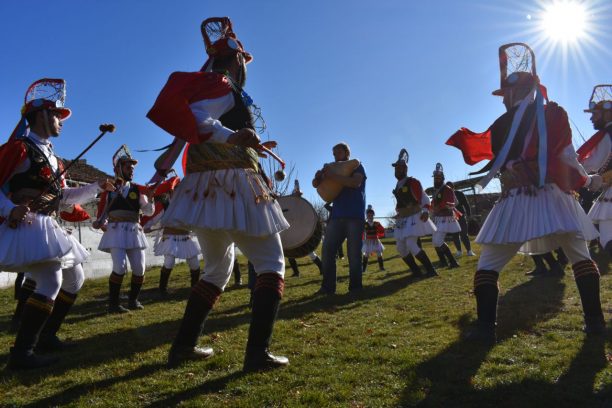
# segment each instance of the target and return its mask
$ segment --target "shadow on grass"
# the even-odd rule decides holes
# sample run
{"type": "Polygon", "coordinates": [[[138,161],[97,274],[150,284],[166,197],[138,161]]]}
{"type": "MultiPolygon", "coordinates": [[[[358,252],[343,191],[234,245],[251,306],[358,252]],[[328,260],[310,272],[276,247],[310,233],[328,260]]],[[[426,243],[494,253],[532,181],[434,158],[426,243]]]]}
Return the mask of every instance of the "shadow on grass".
{"type": "MultiPolygon", "coordinates": [[[[546,399],[534,405],[532,400],[539,393],[525,391],[526,382],[485,390],[474,389],[473,379],[492,347],[467,341],[465,337],[469,328],[469,315],[463,315],[459,320],[460,338],[437,355],[413,368],[404,369],[403,376],[408,384],[401,398],[401,405],[444,406],[484,406],[489,403],[496,406],[546,406],[546,399]]],[[[562,308],[564,285],[560,280],[549,278],[541,278],[528,281],[511,289],[499,298],[498,343],[520,332],[534,333],[534,327],[540,322],[547,320],[557,314],[562,308]]],[[[575,389],[576,385],[570,387],[571,382],[580,380],[580,389],[592,389],[595,374],[602,368],[602,357],[605,364],[603,340],[588,340],[574,360],[569,370],[553,387],[575,389]],[[581,375],[579,370],[586,370],[581,375]]],[[[553,386],[542,382],[532,381],[539,386],[550,387],[553,386]]]]}

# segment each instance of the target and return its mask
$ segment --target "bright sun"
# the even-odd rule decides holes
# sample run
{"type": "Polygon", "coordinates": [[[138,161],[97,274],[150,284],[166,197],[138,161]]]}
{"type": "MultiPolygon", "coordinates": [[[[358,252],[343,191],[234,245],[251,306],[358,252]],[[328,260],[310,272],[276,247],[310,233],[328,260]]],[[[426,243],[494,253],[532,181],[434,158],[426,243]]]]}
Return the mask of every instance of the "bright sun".
{"type": "Polygon", "coordinates": [[[581,2],[569,0],[557,0],[545,6],[542,18],[542,26],[544,31],[549,38],[554,41],[558,41],[567,43],[576,41],[586,35],[587,27],[587,14],[584,6],[581,2]]]}

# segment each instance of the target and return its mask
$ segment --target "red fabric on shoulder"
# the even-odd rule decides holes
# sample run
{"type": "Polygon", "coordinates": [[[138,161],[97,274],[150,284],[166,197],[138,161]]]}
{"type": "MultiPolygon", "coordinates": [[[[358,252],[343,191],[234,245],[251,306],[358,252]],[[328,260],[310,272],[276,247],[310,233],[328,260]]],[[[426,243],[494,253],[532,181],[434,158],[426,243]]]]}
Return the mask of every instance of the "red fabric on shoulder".
{"type": "Polygon", "coordinates": [[[60,212],[60,216],[63,220],[71,222],[81,222],[86,220],[90,218],[90,216],[79,204],[75,204],[71,212],[63,211],[60,212]]]}
{"type": "Polygon", "coordinates": [[[408,179],[409,187],[413,195],[413,196],[419,204],[421,203],[421,199],[423,192],[423,190],[421,184],[418,180],[411,177],[408,179]]]}
{"type": "Polygon", "coordinates": [[[0,146],[0,162],[2,165],[0,168],[0,188],[7,182],[8,182],[14,171],[17,167],[27,159],[27,150],[25,145],[20,139],[14,139],[0,146]]]}
{"type": "Polygon", "coordinates": [[[383,226],[378,222],[374,222],[375,228],[376,228],[377,238],[383,238],[385,235],[385,230],[383,226]]]}
{"type": "Polygon", "coordinates": [[[577,151],[578,157],[578,161],[582,163],[588,158],[593,150],[601,141],[607,133],[605,129],[602,129],[597,132],[582,145],[577,151]]]}
{"type": "Polygon", "coordinates": [[[190,143],[200,143],[210,137],[210,135],[200,135],[197,128],[197,123],[189,105],[200,100],[218,98],[231,92],[232,88],[226,77],[218,73],[196,72],[176,72],[171,74],[166,84],[160,93],[151,109],[146,116],[157,125],[172,135],[190,143]]]}
{"type": "Polygon", "coordinates": [[[489,128],[484,133],[476,133],[466,128],[462,127],[449,138],[446,142],[447,145],[453,146],[461,150],[465,163],[471,165],[475,164],[483,160],[491,160],[493,156],[491,145],[491,132],[489,128]]]}

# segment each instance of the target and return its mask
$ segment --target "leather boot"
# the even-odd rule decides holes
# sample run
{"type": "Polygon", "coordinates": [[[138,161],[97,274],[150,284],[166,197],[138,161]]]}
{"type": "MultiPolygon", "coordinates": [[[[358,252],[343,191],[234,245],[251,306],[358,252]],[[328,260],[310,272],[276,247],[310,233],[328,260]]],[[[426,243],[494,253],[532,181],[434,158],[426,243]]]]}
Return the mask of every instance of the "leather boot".
{"type": "Polygon", "coordinates": [[[460,266],[457,262],[450,249],[446,243],[443,243],[442,247],[441,245],[442,251],[443,253],[448,260],[450,269],[451,268],[456,268],[460,266]]]}
{"type": "Polygon", "coordinates": [[[416,262],[414,257],[413,255],[409,253],[408,255],[401,259],[409,266],[409,267],[414,276],[422,276],[422,273],[420,268],[416,262]]]}
{"type": "Polygon", "coordinates": [[[23,310],[27,301],[31,294],[35,292],[36,286],[36,281],[29,279],[25,279],[24,283],[21,286],[19,292],[19,297],[16,308],[11,320],[11,324],[9,330],[12,333],[16,333],[19,327],[23,310]]]}
{"type": "Polygon", "coordinates": [[[253,302],[251,323],[249,329],[249,335],[243,368],[244,372],[278,368],[288,365],[290,361],[285,357],[272,355],[268,350],[280,302],[284,289],[284,281],[282,277],[275,273],[264,273],[258,275],[253,293],[253,302]]]}
{"type": "Polygon", "coordinates": [[[438,266],[441,267],[448,267],[448,263],[447,262],[444,251],[443,251],[442,247],[435,247],[435,250],[439,258],[439,261],[438,266]]]}
{"type": "Polygon", "coordinates": [[[132,310],[139,310],[144,309],[144,306],[139,302],[138,297],[142,287],[144,280],[144,276],[139,276],[132,274],[132,277],[130,285],[130,291],[128,297],[128,308],[132,310]]]}
{"type": "Polygon", "coordinates": [[[543,257],[542,255],[531,255],[533,261],[535,265],[535,268],[531,271],[526,273],[525,275],[530,276],[541,276],[547,274],[548,271],[544,262],[543,257]]]}
{"type": "Polygon", "coordinates": [[[36,350],[45,352],[60,351],[75,347],[74,343],[60,340],[57,335],[59,329],[77,298],[77,294],[70,293],[62,289],[56,298],[52,312],[41,332],[39,341],[36,350]]]}
{"type": "Polygon", "coordinates": [[[288,258],[289,263],[293,272],[292,276],[295,277],[299,277],[300,275],[300,274],[297,262],[295,258],[288,258]]]}
{"type": "Polygon", "coordinates": [[[491,270],[480,270],[476,272],[474,279],[474,293],[476,298],[478,319],[472,330],[467,335],[466,340],[482,343],[490,346],[496,342],[496,334],[495,330],[497,314],[497,304],[499,291],[497,283],[499,275],[498,272],[491,270]]]}
{"type": "Polygon", "coordinates": [[[611,258],[612,260],[612,241],[610,241],[606,244],[605,249],[605,250],[610,260],[611,258]]]}
{"type": "Polygon", "coordinates": [[[159,290],[162,295],[167,295],[168,292],[167,289],[169,278],[172,271],[172,269],[166,268],[162,266],[161,270],[160,271],[159,290]]]}
{"type": "Polygon", "coordinates": [[[120,295],[120,291],[124,275],[120,275],[114,272],[112,272],[109,279],[109,300],[108,313],[125,313],[129,312],[127,309],[120,305],[120,301],[119,299],[120,295]]]}
{"type": "Polygon", "coordinates": [[[551,252],[549,252],[542,255],[542,256],[547,263],[548,263],[550,274],[554,276],[563,276],[564,274],[564,269],[551,252]]]}
{"type": "Polygon", "coordinates": [[[25,273],[21,272],[19,272],[15,280],[14,285],[14,299],[18,301],[19,297],[20,290],[25,278],[25,273]]]}
{"type": "Polygon", "coordinates": [[[233,267],[234,282],[234,286],[240,286],[242,285],[241,272],[240,266],[238,261],[239,260],[235,259],[233,267]]]}
{"type": "Polygon", "coordinates": [[[318,268],[321,276],[322,274],[323,276],[323,267],[321,259],[317,256],[313,261],[318,268]]]}
{"type": "Polygon", "coordinates": [[[377,258],[379,266],[380,271],[385,271],[384,265],[384,261],[382,256],[378,256],[377,258]]]}
{"type": "Polygon", "coordinates": [[[50,365],[57,361],[57,358],[53,358],[36,355],[34,350],[38,342],[39,335],[53,308],[53,300],[40,294],[35,293],[30,296],[23,309],[22,321],[19,328],[14,345],[10,350],[9,359],[6,368],[15,370],[20,369],[34,369],[50,365]]]}
{"type": "Polygon", "coordinates": [[[576,263],[572,266],[576,283],[580,294],[584,315],[585,322],[584,331],[588,334],[599,335],[604,333],[605,329],[605,321],[601,307],[600,294],[600,276],[596,265],[592,260],[588,259],[576,263]]]}
{"type": "Polygon", "coordinates": [[[197,284],[200,279],[200,275],[201,273],[200,269],[195,269],[197,270],[191,270],[190,272],[191,286],[192,288],[197,284]]]}
{"type": "Polygon", "coordinates": [[[366,256],[362,256],[362,272],[365,273],[367,269],[368,261],[368,257],[366,256]]]}
{"type": "Polygon", "coordinates": [[[416,259],[419,260],[424,267],[427,272],[427,276],[438,276],[438,275],[434,267],[429,258],[424,250],[422,250],[416,255],[416,259]]]}
{"type": "Polygon", "coordinates": [[[214,353],[213,349],[209,347],[202,348],[197,346],[198,340],[207,317],[221,295],[221,289],[210,283],[200,279],[193,288],[189,297],[181,324],[179,330],[170,350],[168,358],[168,365],[172,367],[189,360],[199,360],[211,357],[214,353]]]}

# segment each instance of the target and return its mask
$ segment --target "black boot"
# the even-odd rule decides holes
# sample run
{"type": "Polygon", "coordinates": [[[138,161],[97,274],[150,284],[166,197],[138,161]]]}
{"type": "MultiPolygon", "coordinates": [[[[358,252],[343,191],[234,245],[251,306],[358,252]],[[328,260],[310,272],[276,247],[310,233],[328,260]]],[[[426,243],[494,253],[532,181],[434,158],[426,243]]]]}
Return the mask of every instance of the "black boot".
{"type": "Polygon", "coordinates": [[[362,256],[362,272],[365,273],[367,269],[368,261],[368,257],[366,256],[362,256]]]}
{"type": "Polygon", "coordinates": [[[379,266],[380,271],[385,271],[384,265],[384,261],[382,256],[378,256],[377,258],[379,266]]]}
{"type": "Polygon", "coordinates": [[[161,270],[160,271],[159,290],[162,295],[167,295],[168,293],[167,288],[170,275],[172,271],[172,269],[166,268],[162,266],[161,270]]]}
{"type": "Polygon", "coordinates": [[[17,332],[20,323],[23,310],[27,301],[31,294],[35,292],[36,286],[36,281],[27,278],[21,286],[19,293],[19,297],[16,308],[11,320],[11,324],[9,330],[12,334],[13,333],[17,332]]]}
{"type": "Polygon", "coordinates": [[[286,357],[272,355],[268,350],[280,302],[284,289],[284,282],[281,276],[275,273],[258,274],[253,295],[252,320],[249,329],[249,335],[243,368],[243,371],[255,371],[282,367],[288,365],[289,361],[286,357]]]}
{"type": "Polygon", "coordinates": [[[293,272],[292,276],[295,277],[299,277],[300,275],[300,274],[297,262],[295,258],[288,258],[289,263],[293,272]]]}
{"type": "Polygon", "coordinates": [[[318,268],[321,276],[322,275],[323,275],[322,263],[321,259],[317,256],[313,261],[318,268]]]}
{"type": "Polygon", "coordinates": [[[559,276],[559,277],[564,275],[564,269],[561,265],[559,261],[557,261],[551,251],[547,253],[542,255],[543,259],[548,263],[550,274],[554,276],[559,276]]]}
{"type": "Polygon", "coordinates": [[[439,267],[448,267],[448,264],[446,259],[445,254],[442,248],[443,247],[435,247],[435,250],[439,258],[438,268],[439,267]]]}
{"type": "Polygon", "coordinates": [[[606,244],[605,249],[605,250],[609,258],[612,259],[612,241],[610,241],[606,244]]]}
{"type": "Polygon", "coordinates": [[[55,301],[52,313],[46,323],[41,332],[39,341],[36,350],[45,352],[66,350],[76,345],[74,343],[63,341],[58,338],[57,333],[65,318],[77,298],[77,294],[70,293],[61,289],[55,301]]]}
{"type": "Polygon", "coordinates": [[[234,286],[238,286],[237,287],[242,285],[241,272],[240,266],[238,261],[239,260],[235,259],[233,267],[234,282],[234,286]]]}
{"type": "Polygon", "coordinates": [[[442,247],[441,245],[442,251],[443,253],[448,260],[449,266],[451,268],[456,268],[460,266],[457,262],[450,249],[446,243],[443,243],[442,247]]]}
{"type": "Polygon", "coordinates": [[[190,270],[191,287],[193,288],[198,282],[200,280],[200,276],[201,272],[200,269],[195,269],[197,270],[190,270]]]}
{"type": "Polygon", "coordinates": [[[490,346],[496,342],[496,335],[495,331],[497,312],[497,304],[499,291],[497,283],[499,274],[495,271],[489,270],[480,270],[476,272],[474,279],[474,292],[477,303],[477,311],[478,319],[473,329],[467,335],[467,340],[482,343],[490,346]]]}
{"type": "Polygon", "coordinates": [[[119,299],[120,295],[120,291],[124,275],[120,275],[112,272],[109,279],[109,298],[108,313],[125,313],[129,312],[127,309],[120,305],[120,301],[119,299]]]}
{"type": "Polygon", "coordinates": [[[533,261],[535,265],[535,268],[531,271],[526,273],[525,275],[530,276],[540,276],[544,275],[548,273],[548,271],[544,262],[543,257],[542,255],[531,255],[533,261]]]}
{"type": "Polygon", "coordinates": [[[562,268],[564,268],[569,264],[569,260],[566,255],[563,249],[561,248],[559,248],[556,250],[555,251],[557,255],[557,259],[562,268]]]}
{"type": "Polygon", "coordinates": [[[438,275],[434,267],[429,258],[424,250],[422,250],[416,255],[416,259],[419,260],[424,267],[427,273],[427,276],[438,276],[438,275]]]}
{"type": "Polygon", "coordinates": [[[19,273],[18,273],[14,283],[14,299],[18,301],[19,297],[20,290],[25,278],[25,273],[21,272],[19,273]]]}
{"type": "Polygon", "coordinates": [[[585,324],[584,331],[588,334],[599,335],[604,333],[605,329],[605,323],[603,313],[601,308],[600,293],[600,276],[596,265],[592,260],[588,259],[576,263],[572,266],[576,283],[580,294],[584,314],[585,324]]]}
{"type": "Polygon", "coordinates": [[[401,259],[409,266],[409,267],[413,275],[418,277],[422,276],[422,272],[420,268],[416,262],[414,257],[413,255],[409,253],[408,255],[401,259]]]}
{"type": "Polygon", "coordinates": [[[208,347],[202,348],[197,346],[198,339],[208,315],[221,295],[221,289],[214,285],[201,279],[193,288],[189,297],[179,331],[171,347],[168,358],[168,365],[172,367],[189,360],[198,360],[208,358],[214,354],[213,349],[208,347]]]}
{"type": "Polygon", "coordinates": [[[141,310],[145,307],[139,302],[138,297],[142,287],[144,280],[144,275],[140,276],[137,276],[133,274],[132,275],[130,287],[130,291],[128,297],[128,308],[132,310],[141,310]]]}
{"type": "Polygon", "coordinates": [[[53,300],[42,295],[35,293],[30,296],[23,309],[22,321],[17,334],[14,346],[10,349],[10,353],[7,365],[7,369],[34,369],[50,365],[57,361],[57,358],[51,358],[37,355],[33,352],[37,344],[40,333],[45,323],[51,314],[53,307],[53,300]]]}

